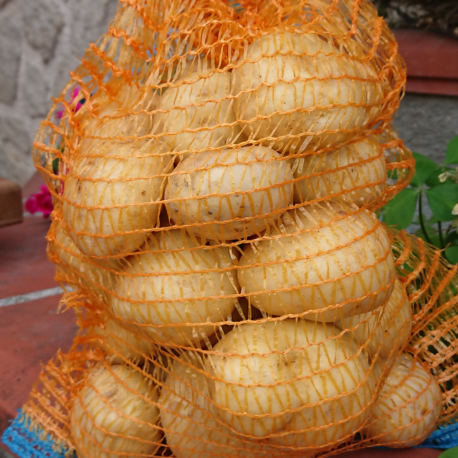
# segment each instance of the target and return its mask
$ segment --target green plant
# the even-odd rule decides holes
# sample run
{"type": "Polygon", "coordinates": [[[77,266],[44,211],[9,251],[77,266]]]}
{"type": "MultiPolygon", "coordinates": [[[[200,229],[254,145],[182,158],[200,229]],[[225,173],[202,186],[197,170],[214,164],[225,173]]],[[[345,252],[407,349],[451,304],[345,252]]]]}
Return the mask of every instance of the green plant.
{"type": "Polygon", "coordinates": [[[416,234],[424,240],[443,250],[443,254],[450,263],[458,264],[458,176],[458,136],[452,139],[447,147],[444,163],[440,164],[425,156],[418,153],[413,153],[416,161],[416,174],[409,186],[403,190],[383,208],[381,213],[383,220],[387,225],[395,226],[399,229],[406,229],[414,223],[420,226],[416,234]],[[431,218],[426,216],[425,212],[423,195],[425,195],[432,214],[431,218]],[[417,208],[417,219],[414,221],[417,208]]]}

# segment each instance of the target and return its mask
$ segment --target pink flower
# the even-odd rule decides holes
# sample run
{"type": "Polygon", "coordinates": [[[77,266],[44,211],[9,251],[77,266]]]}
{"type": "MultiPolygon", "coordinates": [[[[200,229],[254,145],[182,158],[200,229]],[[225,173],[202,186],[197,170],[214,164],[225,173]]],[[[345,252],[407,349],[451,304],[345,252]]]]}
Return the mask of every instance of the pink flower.
{"type": "MultiPolygon", "coordinates": [[[[71,101],[72,101],[77,97],[80,92],[80,88],[78,86],[74,88],[71,95],[71,101]]],[[[60,109],[56,110],[55,115],[57,119],[61,119],[63,117],[64,111],[65,111],[63,107],[60,109]]],[[[81,108],[82,104],[79,102],[78,102],[75,108],[75,112],[76,112],[81,108]]]]}
{"type": "Polygon", "coordinates": [[[25,208],[29,213],[34,214],[38,212],[43,213],[43,218],[48,218],[50,215],[53,209],[52,197],[50,192],[46,185],[42,185],[39,193],[33,194],[29,197],[25,203],[25,208]]]}

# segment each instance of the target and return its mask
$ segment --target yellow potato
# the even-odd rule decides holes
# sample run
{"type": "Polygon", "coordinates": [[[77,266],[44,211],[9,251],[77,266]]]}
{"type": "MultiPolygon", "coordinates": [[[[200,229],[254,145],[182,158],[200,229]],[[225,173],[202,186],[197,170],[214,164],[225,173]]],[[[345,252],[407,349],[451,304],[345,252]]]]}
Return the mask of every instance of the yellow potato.
{"type": "Polygon", "coordinates": [[[153,347],[149,339],[145,338],[140,328],[125,323],[121,323],[106,315],[104,322],[87,328],[89,332],[95,339],[95,343],[101,347],[107,354],[112,364],[119,364],[126,360],[131,360],[137,363],[142,363],[147,358],[152,356],[154,352],[153,347]]]}
{"type": "Polygon", "coordinates": [[[276,316],[288,314],[303,314],[306,319],[332,322],[354,314],[356,309],[360,313],[366,313],[382,305],[391,294],[395,277],[395,270],[390,241],[387,233],[375,215],[367,210],[361,210],[338,201],[329,201],[324,203],[312,204],[284,213],[280,227],[271,230],[272,238],[246,245],[239,263],[238,277],[240,285],[253,305],[266,313],[276,316]]]}
{"type": "Polygon", "coordinates": [[[442,409],[442,398],[441,391],[434,377],[409,355],[404,353],[399,355],[384,385],[376,402],[370,419],[365,428],[365,433],[374,443],[391,447],[411,447],[419,444],[429,436],[435,428],[442,409]]]}
{"type": "Polygon", "coordinates": [[[154,122],[158,127],[157,132],[164,134],[164,138],[179,155],[181,159],[187,158],[196,150],[204,150],[210,147],[218,147],[230,142],[235,142],[240,136],[240,128],[235,122],[235,117],[232,107],[230,73],[205,67],[189,75],[184,68],[185,75],[173,82],[175,86],[167,88],[158,102],[157,112],[154,116],[154,122]]]}
{"type": "Polygon", "coordinates": [[[270,456],[284,456],[276,448],[249,440],[236,434],[222,423],[215,413],[215,407],[209,400],[208,378],[202,374],[203,365],[199,355],[191,353],[184,353],[179,361],[175,361],[168,376],[159,401],[161,413],[161,425],[163,426],[168,445],[176,458],[192,458],[197,456],[201,458],[229,457],[266,458],[270,456]]]}
{"type": "Polygon", "coordinates": [[[383,87],[377,80],[377,74],[370,64],[351,59],[345,52],[332,45],[330,39],[322,32],[318,33],[310,29],[306,33],[275,32],[259,37],[249,46],[233,72],[234,93],[237,97],[235,112],[237,120],[248,123],[243,131],[251,137],[262,141],[277,151],[288,151],[317,150],[323,147],[337,146],[358,135],[359,131],[373,121],[382,112],[384,101],[383,87]]]}
{"type": "Polygon", "coordinates": [[[236,149],[227,149],[220,151],[200,153],[188,158],[178,165],[169,178],[165,196],[166,200],[173,200],[166,204],[169,214],[177,225],[196,224],[186,229],[204,239],[223,240],[242,239],[261,232],[278,219],[281,211],[287,208],[293,197],[293,185],[287,181],[293,180],[289,163],[273,150],[260,146],[253,146],[236,149]],[[201,224],[216,221],[220,224],[201,224]]]}
{"type": "Polygon", "coordinates": [[[336,337],[340,331],[332,325],[324,325],[302,320],[289,319],[281,322],[254,323],[241,325],[222,338],[208,357],[207,366],[214,378],[209,385],[212,400],[218,408],[217,413],[235,431],[266,440],[270,445],[293,446],[309,452],[333,446],[347,439],[361,427],[370,414],[370,405],[375,382],[366,360],[357,346],[345,337],[336,337]]]}
{"type": "Polygon", "coordinates": [[[82,156],[75,160],[65,181],[63,212],[64,219],[71,230],[70,235],[79,249],[85,254],[91,256],[126,256],[137,250],[145,241],[148,235],[148,230],[156,227],[166,178],[160,175],[169,172],[173,166],[173,158],[165,144],[152,140],[132,143],[124,142],[115,142],[99,145],[96,157],[82,156]]]}
{"type": "MultiPolygon", "coordinates": [[[[181,56],[180,59],[173,62],[172,65],[168,65],[162,76],[162,80],[166,80],[175,84],[178,80],[183,81],[188,81],[193,74],[201,74],[206,75],[217,68],[215,65],[210,59],[195,54],[192,58],[188,57],[184,59],[181,56]]],[[[170,87],[164,87],[161,91],[166,92],[170,87]]]]}
{"type": "Polygon", "coordinates": [[[125,141],[129,137],[142,137],[153,132],[153,117],[150,113],[155,109],[159,95],[154,92],[139,88],[133,84],[128,86],[123,80],[118,87],[111,90],[116,92],[109,95],[105,91],[100,91],[93,96],[90,101],[94,108],[95,117],[89,110],[89,104],[84,104],[75,116],[83,132],[79,150],[81,154],[97,154],[97,150],[100,146],[117,138],[125,141]]]}
{"type": "Polygon", "coordinates": [[[158,426],[160,412],[157,405],[160,393],[158,387],[138,369],[134,369],[125,365],[110,366],[92,369],[86,384],[75,398],[70,417],[70,425],[74,444],[79,458],[116,458],[122,456],[137,458],[154,455],[161,443],[162,433],[158,426]]]}
{"type": "Polygon", "coordinates": [[[226,321],[231,315],[237,301],[237,297],[224,297],[238,294],[239,286],[235,275],[231,271],[219,272],[205,272],[210,269],[226,268],[226,252],[218,253],[219,248],[207,249],[201,246],[182,230],[170,230],[154,233],[142,249],[143,253],[131,258],[131,265],[119,279],[112,301],[113,312],[118,316],[142,325],[152,338],[165,345],[195,345],[215,332],[215,327],[212,323],[226,321]],[[176,325],[173,327],[160,327],[164,325],[176,325]]]}
{"type": "MultiPolygon", "coordinates": [[[[116,274],[109,269],[118,269],[122,266],[118,263],[112,262],[108,268],[88,258],[79,251],[70,238],[66,235],[61,226],[53,224],[55,231],[55,242],[50,244],[50,253],[57,255],[60,262],[60,268],[64,267],[65,273],[71,275],[74,280],[80,283],[97,295],[100,300],[105,303],[109,301],[110,293],[116,286],[116,274]]],[[[124,358],[140,362],[144,360],[146,356],[151,356],[153,352],[151,343],[147,339],[143,338],[141,330],[125,323],[120,323],[104,314],[104,321],[88,328],[89,334],[95,337],[95,341],[109,356],[112,363],[121,363],[124,358]]]]}
{"type": "Polygon", "coordinates": [[[97,260],[91,259],[84,255],[76,246],[73,241],[65,232],[61,224],[53,222],[50,234],[54,233],[55,237],[48,246],[49,253],[54,257],[53,262],[59,263],[59,267],[76,282],[83,285],[95,294],[101,299],[104,300],[115,285],[115,270],[120,268],[120,263],[115,260],[103,263],[97,260]]]}
{"type": "Polygon", "coordinates": [[[393,291],[387,303],[372,312],[361,314],[356,314],[335,323],[338,328],[343,329],[350,330],[354,328],[353,334],[355,339],[360,346],[365,345],[368,354],[371,360],[376,354],[381,360],[388,359],[393,356],[396,357],[399,350],[404,347],[409,338],[412,325],[412,313],[409,301],[403,285],[400,280],[396,280],[393,291]]]}
{"type": "Polygon", "coordinates": [[[312,154],[296,160],[294,177],[301,180],[296,182],[295,189],[295,203],[300,203],[330,196],[338,196],[347,202],[362,206],[379,199],[382,195],[386,187],[386,163],[384,158],[382,146],[374,139],[366,139],[341,147],[328,153],[312,154]]]}

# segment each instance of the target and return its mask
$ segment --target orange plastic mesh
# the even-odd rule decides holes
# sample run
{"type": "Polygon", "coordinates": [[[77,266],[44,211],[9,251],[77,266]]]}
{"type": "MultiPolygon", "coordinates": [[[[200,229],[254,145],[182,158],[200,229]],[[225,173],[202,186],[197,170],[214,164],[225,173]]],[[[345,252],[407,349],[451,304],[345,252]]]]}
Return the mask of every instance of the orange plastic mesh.
{"type": "Polygon", "coordinates": [[[55,199],[47,252],[57,268],[56,279],[69,288],[62,305],[76,309],[81,329],[71,350],[46,366],[23,411],[79,457],[150,456],[202,457],[227,456],[317,456],[374,444],[405,446],[420,442],[436,425],[456,417],[455,267],[446,266],[438,253],[413,236],[386,230],[374,213],[409,183],[414,173],[414,159],[390,124],[402,97],[406,72],[392,33],[368,1],[331,0],[244,2],[122,0],[108,33],[86,52],[85,57],[39,130],[34,146],[34,159],[55,199]],[[414,368],[401,380],[409,394],[396,411],[385,412],[381,406],[400,367],[414,368]],[[391,414],[399,424],[398,429],[380,439],[379,426],[391,414]],[[417,414],[418,405],[430,396],[427,410],[417,414]],[[404,418],[411,406],[420,422],[404,418]],[[418,359],[404,364],[405,350],[418,359]]]}

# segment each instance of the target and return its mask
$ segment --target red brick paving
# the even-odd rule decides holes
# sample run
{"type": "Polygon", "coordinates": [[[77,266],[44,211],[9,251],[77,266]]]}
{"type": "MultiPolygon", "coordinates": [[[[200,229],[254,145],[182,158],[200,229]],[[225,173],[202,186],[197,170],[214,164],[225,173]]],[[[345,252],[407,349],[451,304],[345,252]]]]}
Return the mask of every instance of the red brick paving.
{"type": "Polygon", "coordinates": [[[4,429],[6,420],[10,420],[16,416],[16,412],[26,401],[33,384],[38,378],[42,364],[46,364],[54,355],[59,348],[66,352],[70,347],[77,329],[75,317],[73,310],[58,314],[57,309],[60,296],[56,296],[0,308],[0,321],[1,325],[0,340],[1,381],[0,386],[0,430],[4,429]]]}
{"type": "Polygon", "coordinates": [[[58,286],[54,279],[55,266],[47,260],[46,249],[47,242],[45,238],[51,222],[42,218],[33,216],[25,218],[23,223],[0,228],[0,299],[16,295],[24,294],[58,286]]]}

